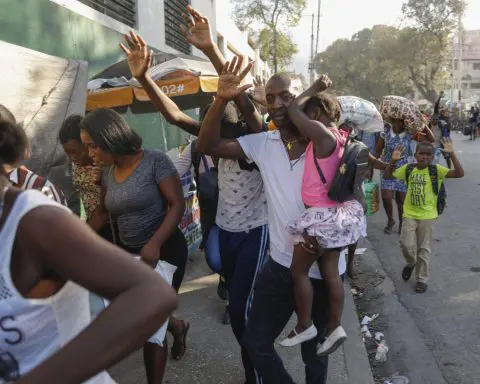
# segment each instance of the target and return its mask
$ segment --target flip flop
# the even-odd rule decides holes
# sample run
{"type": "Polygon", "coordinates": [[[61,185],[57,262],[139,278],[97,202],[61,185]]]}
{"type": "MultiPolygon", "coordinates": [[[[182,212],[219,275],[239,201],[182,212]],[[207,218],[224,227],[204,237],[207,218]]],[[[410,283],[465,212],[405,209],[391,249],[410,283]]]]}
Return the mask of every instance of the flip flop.
{"type": "Polygon", "coordinates": [[[396,224],[395,220],[394,222],[393,220],[391,224],[390,222],[384,229],[384,233],[389,235],[391,234],[393,229],[396,224]]]}
{"type": "Polygon", "coordinates": [[[425,293],[427,291],[428,287],[429,286],[425,283],[421,282],[417,282],[416,287],[416,289],[415,289],[417,293],[425,293]]]}
{"type": "Polygon", "coordinates": [[[407,267],[406,265],[402,271],[402,277],[404,281],[406,281],[410,280],[412,274],[415,267],[416,266],[411,266],[411,267],[407,265],[407,267]]]}
{"type": "Polygon", "coordinates": [[[182,322],[184,323],[184,327],[182,332],[175,335],[174,336],[174,340],[173,344],[171,348],[171,354],[173,359],[176,360],[180,360],[185,354],[187,346],[186,342],[186,338],[190,327],[190,324],[187,322],[182,322]]]}

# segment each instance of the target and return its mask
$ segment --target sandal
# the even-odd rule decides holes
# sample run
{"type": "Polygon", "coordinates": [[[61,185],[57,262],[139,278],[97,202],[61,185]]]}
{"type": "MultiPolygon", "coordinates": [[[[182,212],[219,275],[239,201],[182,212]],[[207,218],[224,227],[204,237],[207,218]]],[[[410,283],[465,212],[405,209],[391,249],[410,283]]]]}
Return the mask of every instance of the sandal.
{"type": "Polygon", "coordinates": [[[405,266],[402,272],[402,277],[404,281],[406,281],[410,280],[412,274],[415,267],[415,265],[413,266],[407,266],[409,265],[405,266]]]}
{"type": "Polygon", "coordinates": [[[187,345],[186,343],[186,339],[190,326],[191,325],[187,322],[182,321],[182,322],[184,326],[182,331],[178,333],[173,335],[174,339],[173,344],[171,348],[171,352],[172,358],[176,360],[180,360],[185,354],[187,345]]]}
{"type": "Polygon", "coordinates": [[[388,235],[390,235],[391,234],[393,229],[396,224],[396,222],[394,221],[391,222],[390,221],[384,229],[384,233],[388,235]]]}
{"type": "Polygon", "coordinates": [[[419,293],[425,293],[427,291],[428,287],[429,286],[425,283],[421,282],[417,282],[416,287],[416,292],[419,293]]]}

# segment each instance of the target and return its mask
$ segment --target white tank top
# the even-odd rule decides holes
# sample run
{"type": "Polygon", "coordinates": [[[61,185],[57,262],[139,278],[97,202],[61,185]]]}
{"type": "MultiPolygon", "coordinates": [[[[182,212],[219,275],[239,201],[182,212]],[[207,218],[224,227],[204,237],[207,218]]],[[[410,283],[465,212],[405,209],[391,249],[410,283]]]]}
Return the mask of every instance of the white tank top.
{"type": "MultiPolygon", "coordinates": [[[[45,299],[27,299],[22,296],[13,285],[10,270],[12,250],[19,222],[28,212],[40,206],[54,206],[64,209],[68,209],[52,201],[40,192],[31,190],[22,192],[17,198],[7,218],[4,226],[0,231],[0,384],[6,383],[17,380],[42,362],[66,344],[86,327],[91,322],[88,291],[72,282],[67,282],[61,290],[52,297],[45,299]]],[[[110,384],[114,382],[105,371],[86,382],[90,384],[110,384]]]]}

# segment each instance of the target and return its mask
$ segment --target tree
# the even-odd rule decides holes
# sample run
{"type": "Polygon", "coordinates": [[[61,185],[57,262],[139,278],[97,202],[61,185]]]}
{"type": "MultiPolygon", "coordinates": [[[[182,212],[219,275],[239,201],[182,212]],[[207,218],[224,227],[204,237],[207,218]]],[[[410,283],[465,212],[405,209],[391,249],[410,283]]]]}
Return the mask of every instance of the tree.
{"type": "Polygon", "coordinates": [[[289,56],[291,57],[297,52],[291,48],[295,46],[284,29],[298,25],[301,17],[306,6],[306,0],[233,0],[235,16],[237,24],[241,28],[245,29],[253,23],[259,23],[264,37],[269,37],[271,40],[268,46],[263,39],[263,44],[268,51],[267,58],[269,58],[275,73],[277,73],[280,65],[280,54],[283,55],[282,59],[285,63],[285,58],[289,56]]]}
{"type": "Polygon", "coordinates": [[[395,94],[401,96],[411,96],[412,90],[407,69],[398,59],[398,42],[400,30],[394,27],[378,25],[370,29],[365,29],[357,33],[350,39],[339,39],[316,57],[314,63],[317,73],[327,73],[333,79],[335,90],[341,95],[355,95],[366,99],[378,104],[385,95],[395,94]]]}
{"type": "Polygon", "coordinates": [[[283,70],[290,65],[294,54],[298,53],[297,47],[288,34],[281,32],[277,32],[276,43],[276,47],[274,50],[272,44],[274,33],[268,28],[264,28],[258,35],[257,43],[260,50],[260,55],[263,60],[271,64],[275,69],[275,62],[279,69],[283,70]]]}
{"type": "Polygon", "coordinates": [[[438,96],[437,90],[446,84],[449,72],[446,68],[450,67],[451,53],[451,44],[450,35],[454,31],[458,18],[465,12],[466,4],[464,0],[407,0],[401,9],[405,18],[414,25],[403,30],[399,41],[403,58],[403,62],[408,68],[410,79],[425,99],[434,102],[438,96]]]}

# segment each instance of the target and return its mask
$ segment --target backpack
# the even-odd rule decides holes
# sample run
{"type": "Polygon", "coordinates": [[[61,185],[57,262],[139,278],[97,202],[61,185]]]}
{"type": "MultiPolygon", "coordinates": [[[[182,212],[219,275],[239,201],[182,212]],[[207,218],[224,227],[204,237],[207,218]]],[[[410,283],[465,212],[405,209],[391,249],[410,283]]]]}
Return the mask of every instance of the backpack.
{"type": "MultiPolygon", "coordinates": [[[[364,205],[364,199],[362,185],[368,168],[369,150],[367,146],[362,142],[354,137],[352,132],[346,139],[344,146],[344,152],[339,167],[328,191],[328,197],[332,200],[341,203],[355,199],[364,205]]],[[[314,161],[322,182],[325,185],[327,185],[327,181],[318,163],[314,148],[314,161]]]]}
{"type": "MultiPolygon", "coordinates": [[[[447,195],[444,183],[443,182],[439,189],[438,170],[437,165],[428,165],[429,174],[431,179],[433,191],[437,197],[437,207],[438,215],[441,215],[443,213],[446,206],[446,199],[447,195]]],[[[406,171],[406,182],[408,188],[409,179],[414,168],[415,168],[416,164],[408,164],[406,171]]]]}
{"type": "Polygon", "coordinates": [[[195,173],[194,177],[197,188],[197,193],[200,209],[200,220],[202,228],[203,238],[203,245],[206,241],[210,230],[215,223],[218,201],[218,169],[215,167],[210,168],[204,154],[199,153],[196,149],[196,140],[193,140],[191,147],[191,158],[195,173]],[[203,163],[206,171],[200,175],[199,169],[201,161],[203,163]]]}

